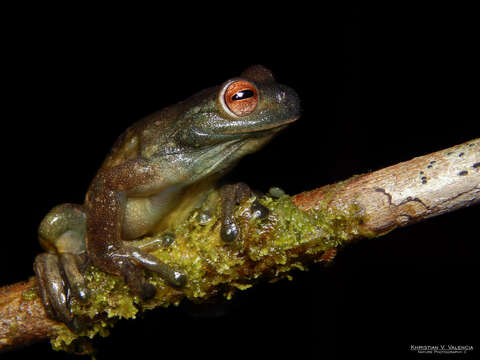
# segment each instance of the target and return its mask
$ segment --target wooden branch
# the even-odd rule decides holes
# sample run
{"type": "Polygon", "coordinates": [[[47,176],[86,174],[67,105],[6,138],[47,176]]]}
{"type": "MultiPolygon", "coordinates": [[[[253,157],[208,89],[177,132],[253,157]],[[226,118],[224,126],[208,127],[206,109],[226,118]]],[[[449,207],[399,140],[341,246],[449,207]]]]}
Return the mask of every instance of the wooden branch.
{"type": "Polygon", "coordinates": [[[367,221],[364,225],[366,229],[378,235],[398,227],[408,225],[435,216],[461,208],[476,204],[480,201],[480,138],[443,150],[407,161],[370,173],[354,177],[344,182],[323,187],[296,195],[293,200],[300,209],[305,210],[320,208],[327,199],[329,208],[341,209],[352,204],[358,205],[367,216],[367,221]]]}
{"type": "Polygon", "coordinates": [[[34,295],[35,287],[35,277],[26,282],[22,282],[0,288],[0,352],[6,351],[31,344],[40,340],[44,340],[54,334],[60,324],[48,318],[39,297],[34,295]]]}
{"type": "MultiPolygon", "coordinates": [[[[370,173],[353,177],[343,182],[323,187],[296,195],[292,199],[297,207],[308,212],[317,211],[327,212],[332,211],[346,211],[353,206],[362,213],[361,231],[356,232],[356,237],[367,234],[371,236],[381,235],[398,227],[414,223],[427,218],[479,203],[480,199],[480,138],[465,143],[370,173]]],[[[34,296],[35,286],[35,278],[28,281],[0,288],[0,352],[27,345],[33,342],[46,339],[55,334],[62,325],[47,318],[38,296],[34,296]]]]}

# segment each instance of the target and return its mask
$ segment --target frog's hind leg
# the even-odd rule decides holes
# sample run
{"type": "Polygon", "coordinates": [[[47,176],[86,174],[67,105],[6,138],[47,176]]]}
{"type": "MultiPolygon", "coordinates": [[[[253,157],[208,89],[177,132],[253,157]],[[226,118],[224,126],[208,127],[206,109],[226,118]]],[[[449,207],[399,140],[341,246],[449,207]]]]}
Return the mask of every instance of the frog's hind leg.
{"type": "Polygon", "coordinates": [[[64,322],[73,330],[79,329],[80,323],[71,313],[69,306],[70,295],[74,296],[80,300],[84,300],[89,296],[81,270],[85,266],[87,257],[85,251],[86,216],[81,205],[72,204],[63,204],[53,208],[41,222],[38,232],[41,245],[48,252],[37,255],[34,264],[34,270],[37,276],[39,292],[47,313],[52,318],[64,322]]]}
{"type": "MultiPolygon", "coordinates": [[[[240,235],[240,229],[234,218],[234,207],[246,199],[247,199],[254,194],[248,185],[244,183],[237,183],[235,184],[231,184],[223,185],[220,189],[221,204],[222,214],[221,232],[220,232],[222,240],[226,242],[231,242],[237,240],[240,235]]],[[[262,218],[268,215],[268,209],[258,202],[258,200],[255,200],[252,205],[252,210],[255,214],[255,216],[262,218]]]]}
{"type": "Polygon", "coordinates": [[[37,278],[38,289],[46,311],[49,317],[53,319],[63,320],[61,321],[68,323],[73,319],[67,305],[68,293],[65,281],[61,272],[58,256],[51,253],[40,253],[35,259],[34,268],[37,278]]]}

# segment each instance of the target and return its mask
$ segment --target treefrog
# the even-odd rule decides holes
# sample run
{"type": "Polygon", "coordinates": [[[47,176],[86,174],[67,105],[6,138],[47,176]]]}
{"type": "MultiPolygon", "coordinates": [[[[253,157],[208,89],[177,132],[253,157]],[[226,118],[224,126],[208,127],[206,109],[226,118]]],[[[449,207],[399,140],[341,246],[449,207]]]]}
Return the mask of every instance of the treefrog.
{"type": "MultiPolygon", "coordinates": [[[[160,231],[183,219],[188,212],[201,204],[204,194],[216,186],[218,180],[245,155],[257,151],[282,129],[299,118],[300,112],[299,97],[293,89],[276,82],[271,72],[260,64],[248,68],[238,77],[231,78],[219,86],[208,88],[175,105],[169,106],[133,124],[118,138],[89,187],[83,205],[67,203],[54,207],[41,222],[38,233],[41,245],[46,251],[35,258],[34,268],[38,281],[39,292],[49,316],[65,323],[71,328],[76,328],[75,319],[69,308],[69,297],[73,295],[80,299],[88,298],[88,293],[82,273],[83,264],[90,263],[106,272],[121,277],[133,293],[145,300],[155,295],[155,288],[146,279],[143,268],[156,272],[170,285],[181,288],[188,280],[182,272],[163,263],[154,256],[129,244],[130,240],[160,231]]],[[[222,186],[219,191],[222,213],[220,237],[226,242],[234,242],[240,233],[233,217],[233,206],[252,193],[247,185],[239,184],[222,186]]]]}

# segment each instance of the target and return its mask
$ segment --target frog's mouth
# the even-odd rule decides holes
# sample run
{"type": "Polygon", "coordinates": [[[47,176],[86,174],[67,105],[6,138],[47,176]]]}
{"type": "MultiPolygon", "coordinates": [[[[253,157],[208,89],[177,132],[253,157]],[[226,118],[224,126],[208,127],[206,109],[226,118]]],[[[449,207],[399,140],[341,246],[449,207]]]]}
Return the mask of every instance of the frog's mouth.
{"type": "Polygon", "coordinates": [[[296,116],[296,117],[291,118],[281,122],[282,123],[276,123],[268,125],[266,125],[258,129],[260,131],[268,130],[278,128],[278,129],[282,129],[286,127],[287,125],[296,121],[300,118],[300,116],[296,116]]]}
{"type": "Polygon", "coordinates": [[[280,122],[276,122],[268,124],[259,125],[253,129],[249,128],[249,129],[244,131],[228,132],[224,132],[225,135],[241,135],[239,134],[252,135],[261,136],[266,133],[278,132],[282,130],[292,123],[296,121],[300,118],[300,115],[280,122]]]}

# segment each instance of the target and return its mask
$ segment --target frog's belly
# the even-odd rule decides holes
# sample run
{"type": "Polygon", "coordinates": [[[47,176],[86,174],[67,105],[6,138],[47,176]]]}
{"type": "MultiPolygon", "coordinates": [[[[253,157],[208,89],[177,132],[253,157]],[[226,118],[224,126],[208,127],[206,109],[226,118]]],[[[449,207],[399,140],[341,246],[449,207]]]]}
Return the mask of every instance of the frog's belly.
{"type": "Polygon", "coordinates": [[[200,206],[214,188],[216,177],[210,177],[199,182],[187,186],[183,185],[176,185],[168,188],[153,196],[147,197],[133,197],[128,199],[126,204],[125,215],[123,222],[123,240],[129,240],[136,239],[144,235],[159,232],[176,227],[188,217],[192,210],[200,206]]]}
{"type": "Polygon", "coordinates": [[[181,195],[182,188],[179,186],[173,186],[153,196],[147,197],[138,197],[128,198],[126,203],[125,216],[123,222],[123,239],[129,240],[138,238],[152,231],[161,220],[178,205],[181,195]]]}

